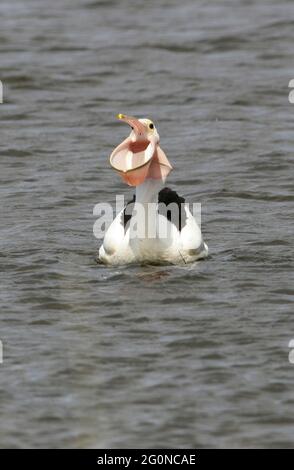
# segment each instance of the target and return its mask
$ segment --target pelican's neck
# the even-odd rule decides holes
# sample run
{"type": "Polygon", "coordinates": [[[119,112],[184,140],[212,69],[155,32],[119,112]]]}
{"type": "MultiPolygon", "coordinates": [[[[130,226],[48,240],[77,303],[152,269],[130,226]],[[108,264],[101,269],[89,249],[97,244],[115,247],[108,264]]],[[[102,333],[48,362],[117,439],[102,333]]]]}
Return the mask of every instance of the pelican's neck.
{"type": "Polygon", "coordinates": [[[136,216],[137,238],[145,240],[145,248],[151,243],[152,247],[154,244],[154,240],[157,235],[157,217],[156,217],[158,198],[158,193],[163,185],[162,181],[158,179],[147,179],[140,185],[136,187],[136,197],[135,210],[136,216]]]}
{"type": "Polygon", "coordinates": [[[157,203],[158,201],[158,195],[159,191],[163,188],[163,184],[162,180],[158,179],[147,179],[145,182],[140,185],[136,187],[136,202],[139,203],[143,204],[148,203],[157,203]]]}

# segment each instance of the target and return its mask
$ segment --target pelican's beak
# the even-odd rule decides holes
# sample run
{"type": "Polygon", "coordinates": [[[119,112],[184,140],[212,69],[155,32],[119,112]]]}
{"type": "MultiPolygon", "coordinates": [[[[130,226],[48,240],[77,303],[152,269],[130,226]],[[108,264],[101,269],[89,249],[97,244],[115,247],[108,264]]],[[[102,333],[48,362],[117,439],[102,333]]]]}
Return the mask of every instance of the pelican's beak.
{"type": "Polygon", "coordinates": [[[120,144],[114,149],[110,157],[110,164],[121,176],[124,181],[131,186],[137,186],[143,183],[147,178],[156,179],[160,179],[164,182],[172,168],[164,152],[159,146],[159,137],[157,133],[153,135],[148,135],[146,125],[136,118],[118,113],[117,117],[121,120],[127,123],[133,128],[133,132],[120,144]]]}
{"type": "Polygon", "coordinates": [[[140,122],[137,118],[130,116],[129,116],[122,114],[118,114],[117,117],[120,120],[125,122],[131,126],[134,130],[137,135],[144,135],[146,131],[146,129],[143,123],[140,122]]]}

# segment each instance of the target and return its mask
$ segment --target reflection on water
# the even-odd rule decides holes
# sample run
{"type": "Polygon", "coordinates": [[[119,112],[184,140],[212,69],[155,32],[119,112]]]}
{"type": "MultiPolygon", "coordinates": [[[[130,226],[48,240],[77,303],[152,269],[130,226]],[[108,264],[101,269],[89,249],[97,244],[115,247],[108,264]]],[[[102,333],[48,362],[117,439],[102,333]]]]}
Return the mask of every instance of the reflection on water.
{"type": "Polygon", "coordinates": [[[293,365],[288,362],[289,342],[294,336],[292,317],[293,285],[292,187],[293,107],[288,100],[288,84],[293,75],[293,3],[233,1],[126,1],[54,0],[40,3],[36,0],[1,1],[0,74],[6,94],[0,107],[1,125],[1,299],[1,323],[0,336],[4,350],[4,363],[0,365],[1,383],[1,447],[287,447],[293,447],[293,365]],[[132,195],[108,165],[108,156],[126,132],[113,118],[118,111],[155,120],[165,150],[175,168],[168,183],[192,202],[202,202],[202,231],[211,251],[209,260],[188,266],[140,266],[109,268],[95,264],[98,243],[92,234],[94,204],[104,201],[114,202],[116,194],[132,195]]]}

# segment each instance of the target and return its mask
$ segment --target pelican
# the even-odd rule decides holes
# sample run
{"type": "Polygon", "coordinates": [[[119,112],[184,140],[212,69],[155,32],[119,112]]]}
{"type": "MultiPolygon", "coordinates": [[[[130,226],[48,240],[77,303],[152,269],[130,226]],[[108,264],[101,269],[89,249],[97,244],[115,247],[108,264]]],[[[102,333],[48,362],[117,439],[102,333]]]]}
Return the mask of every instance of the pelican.
{"type": "Polygon", "coordinates": [[[131,127],[130,135],[114,149],[110,156],[110,164],[128,185],[135,187],[135,194],[132,200],[120,211],[107,230],[102,244],[99,250],[98,261],[107,265],[117,265],[135,263],[166,264],[187,264],[208,256],[208,248],[202,237],[201,231],[184,198],[180,197],[177,193],[164,185],[167,177],[173,168],[164,152],[159,145],[159,135],[153,122],[149,119],[140,119],[130,116],[120,114],[116,116],[131,127]]]}

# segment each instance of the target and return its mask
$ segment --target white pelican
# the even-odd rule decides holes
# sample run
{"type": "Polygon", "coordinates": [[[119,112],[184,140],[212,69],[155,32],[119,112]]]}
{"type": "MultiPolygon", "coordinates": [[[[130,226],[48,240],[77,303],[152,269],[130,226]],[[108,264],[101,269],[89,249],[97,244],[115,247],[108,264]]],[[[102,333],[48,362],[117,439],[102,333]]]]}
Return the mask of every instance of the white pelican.
{"type": "Polygon", "coordinates": [[[201,231],[183,198],[179,197],[177,193],[168,188],[163,188],[166,179],[172,168],[165,154],[159,145],[159,136],[153,122],[148,119],[137,119],[133,117],[120,114],[116,117],[130,125],[132,129],[130,135],[119,145],[115,148],[110,157],[110,164],[120,175],[127,184],[136,188],[134,197],[116,217],[109,227],[104,237],[103,243],[99,250],[98,261],[104,264],[115,265],[134,263],[157,263],[185,264],[208,256],[208,247],[203,241],[201,231]]]}

